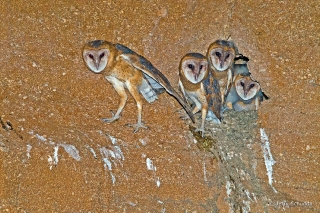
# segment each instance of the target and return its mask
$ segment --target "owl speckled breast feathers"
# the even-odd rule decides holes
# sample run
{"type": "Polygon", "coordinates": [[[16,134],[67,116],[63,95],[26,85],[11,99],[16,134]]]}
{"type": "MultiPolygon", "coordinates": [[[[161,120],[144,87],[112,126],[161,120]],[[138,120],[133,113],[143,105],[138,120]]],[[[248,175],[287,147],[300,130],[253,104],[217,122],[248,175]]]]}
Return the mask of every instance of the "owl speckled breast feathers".
{"type": "Polygon", "coordinates": [[[171,85],[167,78],[146,59],[142,56],[136,53],[127,47],[120,44],[114,44],[110,42],[102,40],[94,40],[86,43],[83,49],[83,59],[88,68],[95,73],[100,73],[109,81],[120,96],[120,103],[117,112],[110,118],[104,118],[103,121],[108,122],[112,122],[120,118],[120,114],[125,106],[127,99],[127,95],[124,89],[128,89],[128,90],[135,100],[138,108],[138,120],[136,124],[130,125],[135,128],[135,133],[140,128],[147,128],[142,122],[142,108],[143,98],[150,103],[158,99],[157,95],[161,93],[165,90],[171,95],[175,97],[184,108],[192,120],[194,121],[194,117],[188,105],[174,89],[171,85]]]}

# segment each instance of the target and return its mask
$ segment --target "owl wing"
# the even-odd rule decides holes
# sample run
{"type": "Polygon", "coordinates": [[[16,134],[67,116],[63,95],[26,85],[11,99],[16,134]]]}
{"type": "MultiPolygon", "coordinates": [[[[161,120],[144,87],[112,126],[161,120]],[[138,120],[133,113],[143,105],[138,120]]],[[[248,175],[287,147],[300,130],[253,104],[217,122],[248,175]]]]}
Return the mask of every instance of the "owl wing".
{"type": "Polygon", "coordinates": [[[208,109],[211,110],[220,121],[222,120],[222,115],[221,117],[222,111],[222,103],[220,89],[218,80],[214,77],[211,70],[210,70],[207,78],[202,81],[206,93],[206,97],[208,104],[208,109]]]}
{"type": "Polygon", "coordinates": [[[188,99],[188,97],[185,90],[183,85],[180,79],[179,80],[179,84],[178,82],[179,88],[180,90],[183,95],[183,97],[186,103],[188,99]]]}
{"type": "Polygon", "coordinates": [[[239,74],[243,76],[250,76],[251,74],[247,66],[247,64],[234,64],[232,68],[233,75],[233,79],[232,81],[236,80],[235,79],[239,74]]]}
{"type": "Polygon", "coordinates": [[[260,101],[262,102],[263,100],[267,100],[270,98],[260,89],[257,95],[258,96],[260,101]]]}
{"type": "Polygon", "coordinates": [[[125,47],[121,45],[122,47],[125,51],[122,51],[121,57],[123,58],[125,62],[126,62],[135,68],[143,72],[143,73],[146,77],[153,88],[164,88],[170,95],[174,96],[183,107],[185,109],[189,116],[192,120],[194,123],[194,117],[190,108],[186,102],[183,99],[175,90],[171,85],[167,78],[157,69],[146,59],[142,56],[139,55],[128,48],[125,47]]]}

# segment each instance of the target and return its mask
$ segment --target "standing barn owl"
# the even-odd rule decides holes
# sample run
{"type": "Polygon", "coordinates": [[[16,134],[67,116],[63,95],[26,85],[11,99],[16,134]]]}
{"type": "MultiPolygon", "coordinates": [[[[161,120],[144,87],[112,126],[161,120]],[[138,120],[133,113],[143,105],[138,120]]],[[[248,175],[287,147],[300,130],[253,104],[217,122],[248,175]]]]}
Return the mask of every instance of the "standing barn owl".
{"type": "Polygon", "coordinates": [[[233,77],[232,68],[236,54],[238,53],[237,48],[233,42],[232,41],[222,40],[217,40],[211,44],[208,49],[207,54],[209,65],[212,68],[214,76],[218,79],[221,93],[222,104],[223,103],[224,105],[226,96],[227,96],[231,86],[233,77]]]}
{"type": "Polygon", "coordinates": [[[179,67],[179,87],[183,95],[186,100],[190,100],[195,106],[192,112],[194,114],[201,110],[201,124],[200,128],[197,128],[196,131],[200,131],[203,138],[205,130],[204,126],[208,111],[215,114],[219,124],[221,119],[220,114],[221,106],[220,91],[218,81],[214,79],[210,70],[207,59],[205,56],[199,53],[188,53],[181,59],[179,67]],[[217,89],[215,91],[214,84],[217,89]]]}
{"type": "Polygon", "coordinates": [[[83,50],[83,58],[86,65],[92,72],[102,74],[106,80],[110,82],[120,97],[120,103],[116,113],[110,118],[103,118],[102,120],[110,123],[120,118],[120,115],[127,101],[127,95],[124,89],[128,89],[128,90],[135,100],[138,108],[138,120],[136,124],[128,125],[135,128],[134,132],[137,132],[139,128],[147,128],[142,122],[142,110],[143,98],[150,103],[155,101],[158,97],[157,95],[161,93],[165,90],[171,95],[175,97],[184,108],[192,120],[194,121],[194,117],[189,106],[177,92],[173,88],[167,78],[146,59],[125,46],[120,44],[116,44],[102,40],[94,40],[85,44],[83,50]]]}

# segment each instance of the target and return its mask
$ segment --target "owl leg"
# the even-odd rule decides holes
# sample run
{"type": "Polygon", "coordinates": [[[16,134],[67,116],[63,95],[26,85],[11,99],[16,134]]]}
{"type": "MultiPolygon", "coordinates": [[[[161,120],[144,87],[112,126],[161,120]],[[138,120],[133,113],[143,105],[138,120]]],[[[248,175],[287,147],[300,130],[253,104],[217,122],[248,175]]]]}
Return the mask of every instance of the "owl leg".
{"type": "Polygon", "coordinates": [[[256,97],[255,102],[255,110],[258,110],[260,102],[259,103],[259,99],[260,98],[256,97]]]}
{"type": "Polygon", "coordinates": [[[126,84],[129,91],[135,100],[137,105],[138,111],[138,120],[136,124],[127,124],[127,125],[132,127],[135,128],[134,133],[135,133],[140,129],[138,128],[143,128],[148,129],[148,127],[143,124],[142,121],[142,102],[141,96],[136,86],[132,86],[129,82],[128,84],[126,84]]]}
{"type": "Polygon", "coordinates": [[[233,108],[232,102],[227,102],[226,104],[226,108],[230,109],[234,109],[233,108]]]}
{"type": "Polygon", "coordinates": [[[195,105],[194,110],[193,108],[192,114],[196,114],[202,107],[202,105],[197,98],[196,98],[192,96],[188,99],[190,103],[190,106],[195,105]]]}
{"type": "Polygon", "coordinates": [[[120,114],[122,111],[126,103],[127,99],[127,95],[124,88],[123,84],[117,83],[112,82],[114,88],[119,95],[120,97],[120,101],[116,114],[112,115],[114,116],[110,118],[102,118],[102,121],[109,123],[110,123],[120,118],[121,117],[120,114]]]}
{"type": "Polygon", "coordinates": [[[200,128],[198,128],[194,131],[199,132],[201,132],[202,137],[204,137],[205,130],[204,125],[207,114],[208,109],[208,105],[206,101],[205,100],[201,101],[203,103],[200,103],[197,99],[193,99],[195,104],[196,104],[196,106],[194,110],[193,111],[194,114],[198,112],[201,108],[201,124],[200,128]]]}
{"type": "Polygon", "coordinates": [[[226,91],[220,91],[221,93],[221,104],[224,105],[225,101],[225,97],[224,92],[226,91]]]}
{"type": "Polygon", "coordinates": [[[204,125],[206,119],[207,111],[206,109],[202,109],[202,119],[200,128],[198,128],[194,131],[199,132],[201,132],[201,136],[204,137],[205,130],[204,125]]]}
{"type": "Polygon", "coordinates": [[[233,76],[231,69],[228,69],[227,78],[227,83],[226,92],[226,96],[229,92],[230,88],[232,84],[232,80],[233,76]]]}

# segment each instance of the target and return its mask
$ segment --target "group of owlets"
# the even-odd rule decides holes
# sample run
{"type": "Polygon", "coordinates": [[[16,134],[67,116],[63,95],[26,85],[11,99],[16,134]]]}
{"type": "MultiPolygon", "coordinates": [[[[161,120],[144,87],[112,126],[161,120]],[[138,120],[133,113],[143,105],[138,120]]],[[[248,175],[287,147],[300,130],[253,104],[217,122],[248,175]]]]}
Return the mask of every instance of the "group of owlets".
{"type": "Polygon", "coordinates": [[[181,59],[179,69],[179,87],[183,95],[182,98],[179,94],[171,85],[167,78],[146,59],[122,44],[116,44],[102,40],[95,40],[86,43],[83,49],[83,58],[88,68],[95,73],[101,73],[109,81],[120,96],[120,104],[115,114],[110,118],[101,119],[106,122],[112,122],[120,118],[120,115],[127,101],[127,95],[124,88],[127,88],[135,100],[138,108],[138,120],[136,124],[128,125],[135,128],[134,133],[140,128],[147,128],[142,122],[142,96],[150,103],[158,99],[157,95],[166,91],[171,95],[175,97],[183,107],[193,122],[195,121],[194,114],[201,110],[201,126],[195,130],[200,132],[204,135],[205,130],[204,125],[207,119],[219,124],[223,117],[223,111],[229,108],[236,111],[249,110],[256,110],[263,99],[268,98],[262,91],[258,82],[252,79],[251,74],[247,67],[248,58],[240,54],[234,42],[225,40],[218,40],[212,43],[209,47],[206,56],[199,53],[188,53],[181,59]]]}

